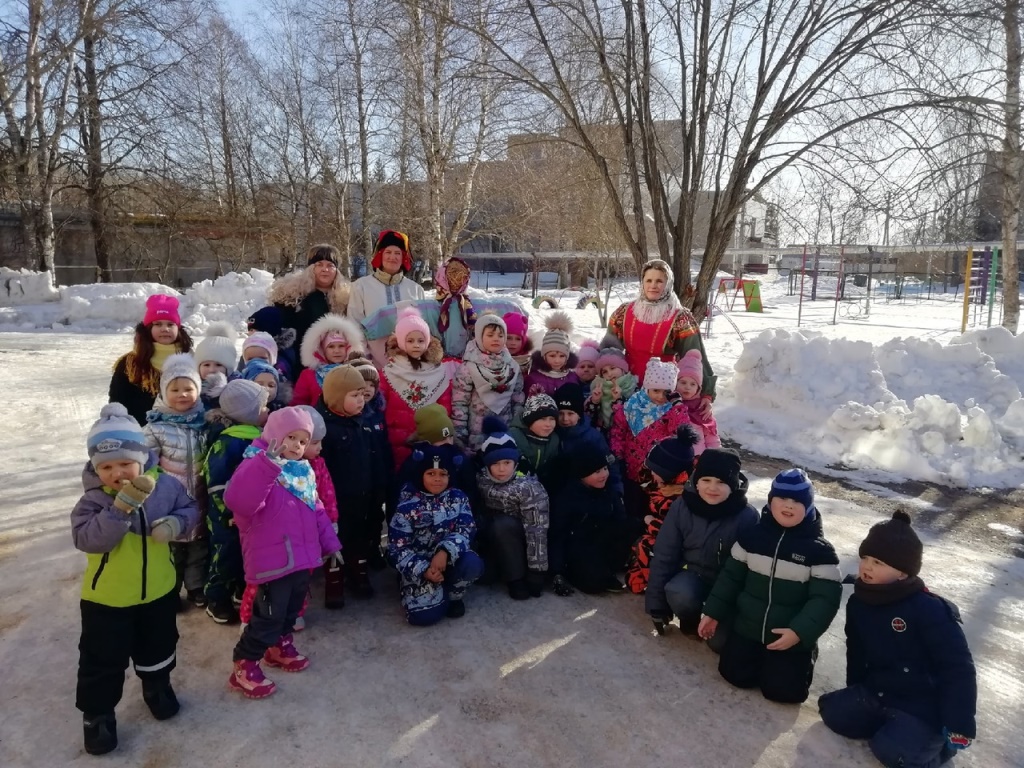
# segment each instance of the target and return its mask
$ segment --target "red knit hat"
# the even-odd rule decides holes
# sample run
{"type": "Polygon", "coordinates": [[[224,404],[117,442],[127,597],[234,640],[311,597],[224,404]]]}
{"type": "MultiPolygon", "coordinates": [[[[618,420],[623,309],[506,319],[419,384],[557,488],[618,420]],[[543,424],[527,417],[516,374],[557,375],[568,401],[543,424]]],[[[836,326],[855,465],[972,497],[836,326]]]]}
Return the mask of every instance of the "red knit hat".
{"type": "Polygon", "coordinates": [[[382,253],[384,249],[390,246],[398,247],[402,252],[403,256],[402,265],[402,270],[407,273],[413,269],[408,237],[405,233],[393,230],[383,230],[379,234],[374,247],[374,252],[371,261],[371,267],[376,270],[382,268],[382,253]]]}

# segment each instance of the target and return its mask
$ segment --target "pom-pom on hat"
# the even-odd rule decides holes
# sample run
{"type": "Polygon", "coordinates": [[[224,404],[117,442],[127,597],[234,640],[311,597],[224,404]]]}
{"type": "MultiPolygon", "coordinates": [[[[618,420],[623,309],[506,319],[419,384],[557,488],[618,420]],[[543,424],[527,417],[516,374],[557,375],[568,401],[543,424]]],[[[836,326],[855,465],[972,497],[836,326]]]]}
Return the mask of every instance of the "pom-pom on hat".
{"type": "Polygon", "coordinates": [[[528,427],[538,420],[547,417],[557,418],[558,408],[554,400],[551,396],[544,394],[537,394],[526,399],[522,414],[522,420],[524,425],[528,427]]]}
{"type": "Polygon", "coordinates": [[[444,444],[436,446],[421,442],[414,448],[410,457],[410,461],[414,469],[415,475],[413,482],[420,491],[424,493],[423,474],[430,469],[442,469],[449,474],[449,487],[451,487],[451,479],[465,460],[460,450],[454,446],[444,444]]]}
{"type": "Polygon", "coordinates": [[[398,346],[402,351],[406,351],[406,339],[410,333],[417,331],[423,334],[425,342],[429,343],[431,338],[430,328],[418,310],[413,306],[407,306],[399,310],[395,328],[395,335],[398,346]]]}
{"type": "Polygon", "coordinates": [[[488,326],[495,325],[501,328],[503,334],[507,339],[508,331],[505,322],[502,318],[494,314],[487,313],[479,316],[476,321],[474,331],[475,340],[479,348],[483,350],[482,340],[484,331],[488,326]]]}
{"type": "Polygon", "coordinates": [[[244,379],[235,379],[227,383],[220,395],[219,402],[220,408],[229,418],[238,423],[250,425],[259,425],[261,412],[266,408],[269,398],[269,390],[252,381],[244,379]]]}
{"type": "Polygon", "coordinates": [[[104,462],[127,460],[137,462],[144,469],[149,457],[149,452],[142,429],[136,420],[130,416],[124,405],[115,402],[104,405],[100,412],[100,418],[91,427],[87,437],[88,455],[94,469],[104,462]]]}
{"type": "Polygon", "coordinates": [[[596,365],[600,357],[601,351],[596,341],[589,339],[583,341],[577,353],[578,362],[590,362],[596,365]]]}
{"type": "Polygon", "coordinates": [[[859,557],[872,557],[910,576],[917,576],[920,572],[923,556],[923,545],[913,528],[910,515],[902,510],[895,510],[891,519],[873,525],[859,548],[859,557]]]}
{"type": "Polygon", "coordinates": [[[411,444],[417,442],[439,443],[449,438],[455,438],[454,425],[449,415],[443,406],[436,403],[418,408],[414,413],[415,432],[407,441],[411,444]]]}
{"type": "MultiPolygon", "coordinates": [[[[618,367],[624,372],[628,372],[629,368],[624,352],[621,348],[613,346],[601,347],[599,356],[596,362],[596,366],[599,372],[606,367],[618,367]]],[[[673,390],[675,385],[673,384],[673,390]]]]}
{"type": "Polygon", "coordinates": [[[352,391],[362,389],[365,383],[361,374],[352,365],[341,365],[330,371],[324,379],[322,392],[325,405],[335,414],[345,415],[344,402],[346,396],[352,391]]]}
{"type": "Polygon", "coordinates": [[[374,247],[374,251],[371,261],[372,269],[380,269],[383,264],[383,250],[390,246],[398,247],[402,252],[402,263],[401,270],[406,273],[412,270],[412,260],[407,234],[393,230],[382,230],[378,236],[374,247]]]}
{"type": "Polygon", "coordinates": [[[579,384],[571,383],[567,383],[558,387],[554,393],[554,400],[558,410],[570,410],[582,417],[584,414],[584,399],[583,388],[579,384]]]}
{"type": "Polygon", "coordinates": [[[647,363],[643,380],[643,388],[647,390],[656,389],[674,391],[677,383],[678,370],[675,364],[668,362],[664,362],[656,358],[652,358],[647,363]]]}
{"type": "Polygon", "coordinates": [[[214,362],[220,364],[229,372],[233,370],[237,362],[238,354],[235,343],[237,335],[229,323],[222,322],[213,322],[207,329],[205,338],[196,346],[194,356],[197,366],[205,362],[214,362]]]}
{"type": "Polygon", "coordinates": [[[179,313],[180,305],[178,298],[164,294],[156,294],[149,297],[146,301],[146,311],[144,315],[143,324],[149,326],[158,321],[169,321],[180,326],[181,322],[179,313]]]}
{"type": "Polygon", "coordinates": [[[251,381],[255,381],[256,377],[262,374],[269,374],[273,375],[277,384],[281,382],[280,372],[273,366],[261,359],[255,358],[247,363],[241,372],[242,378],[251,381]]]}
{"type": "Polygon", "coordinates": [[[573,329],[573,324],[570,318],[565,312],[555,311],[545,318],[545,325],[547,329],[541,344],[541,354],[553,351],[563,352],[567,356],[571,354],[572,348],[570,335],[573,329]]]}
{"type": "Polygon", "coordinates": [[[676,436],[659,441],[651,449],[645,461],[646,466],[666,483],[686,482],[694,467],[694,447],[699,440],[699,436],[692,425],[686,424],[677,429],[676,436]]]}
{"type": "Polygon", "coordinates": [[[270,334],[265,332],[255,332],[243,340],[242,349],[242,356],[245,357],[246,350],[253,347],[264,349],[269,354],[271,366],[277,364],[278,350],[276,342],[270,334]]]}
{"type": "Polygon", "coordinates": [[[503,460],[510,460],[518,462],[520,458],[520,453],[513,437],[508,433],[507,426],[497,417],[489,415],[485,417],[482,427],[485,436],[480,446],[480,456],[485,466],[489,467],[496,462],[503,460]]]}
{"type": "Polygon", "coordinates": [[[522,337],[526,337],[528,330],[529,318],[521,313],[511,312],[502,316],[508,334],[522,337]]]}
{"type": "Polygon", "coordinates": [[[268,443],[274,440],[282,440],[289,434],[296,431],[304,431],[312,438],[314,428],[310,416],[303,409],[296,407],[286,407],[270,414],[262,432],[262,436],[268,443]]]}
{"type": "MultiPolygon", "coordinates": [[[[247,320],[247,326],[249,331],[261,331],[269,334],[275,338],[281,334],[283,330],[283,320],[281,312],[277,307],[271,305],[262,308],[253,313],[247,320]]],[[[209,331],[207,335],[211,335],[209,331]]]]}
{"type": "Polygon", "coordinates": [[[803,470],[798,468],[791,468],[782,471],[775,477],[768,495],[769,505],[773,498],[791,499],[803,505],[808,517],[814,512],[814,490],[811,481],[803,470]]]}
{"type": "Polygon", "coordinates": [[[687,351],[677,364],[679,377],[685,376],[694,379],[699,387],[703,387],[703,359],[700,351],[694,349],[687,351]]]}
{"type": "Polygon", "coordinates": [[[603,468],[609,466],[609,459],[607,454],[598,447],[590,443],[581,443],[577,448],[573,449],[569,462],[570,470],[575,478],[581,479],[593,474],[603,468]]]}
{"type": "Polygon", "coordinates": [[[326,435],[326,425],[322,415],[317,411],[315,407],[308,405],[298,405],[293,407],[303,410],[311,419],[313,430],[311,438],[313,442],[323,440],[326,435]]]}
{"type": "Polygon", "coordinates": [[[177,353],[169,356],[164,362],[160,379],[160,395],[166,402],[167,396],[167,390],[172,381],[181,378],[191,380],[195,385],[197,393],[200,389],[202,384],[195,360],[191,354],[185,353],[177,353]]]}
{"type": "Polygon", "coordinates": [[[734,493],[739,489],[741,481],[741,459],[735,451],[728,449],[709,448],[704,451],[697,460],[692,476],[695,485],[702,477],[714,477],[725,483],[734,493]]]}

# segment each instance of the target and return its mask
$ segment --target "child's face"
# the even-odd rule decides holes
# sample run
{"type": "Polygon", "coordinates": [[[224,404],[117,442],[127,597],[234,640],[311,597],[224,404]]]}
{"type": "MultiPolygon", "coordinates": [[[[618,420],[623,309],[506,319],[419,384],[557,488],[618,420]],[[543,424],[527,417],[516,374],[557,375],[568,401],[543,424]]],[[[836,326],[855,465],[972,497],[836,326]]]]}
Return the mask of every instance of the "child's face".
{"type": "Polygon", "coordinates": [[[422,358],[428,347],[429,341],[425,337],[423,333],[419,331],[413,331],[406,335],[405,342],[405,352],[411,358],[418,359],[422,358]]]}
{"type": "Polygon", "coordinates": [[[261,359],[270,362],[270,355],[268,351],[262,347],[251,345],[253,346],[246,347],[243,352],[243,361],[248,362],[254,359],[261,359]]]}
{"type": "Polygon", "coordinates": [[[354,416],[361,413],[365,405],[365,396],[362,388],[348,391],[343,400],[342,407],[345,415],[350,416],[354,416]]]}
{"type": "Polygon", "coordinates": [[[173,344],[177,341],[178,335],[178,325],[173,322],[165,320],[160,320],[151,324],[150,329],[151,337],[154,342],[168,345],[173,344]]]}
{"type": "Polygon", "coordinates": [[[647,389],[646,391],[651,401],[656,404],[665,404],[668,400],[668,394],[667,390],[661,389],[647,389]]]}
{"type": "Polygon", "coordinates": [[[495,325],[491,325],[486,327],[481,335],[482,348],[485,353],[491,354],[495,354],[499,352],[505,347],[506,343],[505,334],[499,326],[495,325]]]}
{"type": "Polygon", "coordinates": [[[509,459],[504,459],[492,463],[489,467],[489,472],[492,478],[498,482],[504,482],[508,480],[515,474],[516,462],[509,459]]]}
{"type": "Polygon", "coordinates": [[[227,375],[228,371],[222,364],[212,361],[203,361],[198,368],[200,376],[204,380],[209,376],[217,373],[221,373],[227,375]]]}
{"type": "Polygon", "coordinates": [[[348,356],[350,347],[347,343],[339,341],[335,341],[328,344],[324,350],[324,356],[328,363],[337,364],[344,363],[348,356]]]}
{"type": "Polygon", "coordinates": [[[860,558],[858,577],[863,583],[884,585],[907,579],[909,575],[898,570],[873,557],[868,556],[860,558]]]}
{"type": "Polygon", "coordinates": [[[696,490],[701,499],[710,505],[716,505],[721,503],[728,499],[731,494],[731,488],[724,482],[716,477],[704,476],[699,479],[696,484],[696,490]]]}
{"type": "Polygon", "coordinates": [[[322,449],[322,440],[310,440],[305,449],[303,454],[303,458],[310,461],[320,456],[322,449]]]}
{"type": "Polygon", "coordinates": [[[431,468],[424,471],[423,480],[424,489],[428,494],[435,495],[439,494],[446,490],[449,484],[449,476],[447,470],[431,468]]]}
{"type": "Polygon", "coordinates": [[[596,378],[597,372],[595,363],[591,361],[581,361],[576,368],[576,373],[582,382],[587,383],[591,382],[596,378]]]}
{"type": "Polygon", "coordinates": [[[508,334],[507,339],[507,347],[511,355],[519,355],[523,347],[523,337],[515,334],[508,334]]]}
{"type": "Polygon", "coordinates": [[[269,394],[268,402],[273,401],[277,394],[278,387],[276,379],[271,373],[261,373],[255,377],[254,381],[268,390],[269,394]]]}
{"type": "Polygon", "coordinates": [[[565,409],[560,409],[558,417],[558,426],[564,428],[568,428],[576,426],[580,420],[580,415],[573,410],[565,409]]]}
{"type": "Polygon", "coordinates": [[[806,514],[806,510],[805,506],[796,500],[785,498],[773,497],[769,505],[770,511],[775,521],[781,526],[785,528],[790,528],[799,525],[805,518],[806,514]]]}
{"type": "Polygon", "coordinates": [[[103,462],[94,468],[102,484],[112,489],[117,490],[126,485],[141,474],[142,468],[138,462],[130,460],[123,459],[103,462]]]}
{"type": "Polygon", "coordinates": [[[561,371],[565,366],[568,359],[568,355],[562,351],[556,350],[551,350],[543,354],[545,361],[549,366],[552,371],[561,371]]]}
{"type": "Polygon", "coordinates": [[[362,390],[364,397],[364,403],[368,403],[373,400],[376,395],[377,390],[372,382],[366,382],[362,390]]]}
{"type": "Polygon", "coordinates": [[[695,379],[689,376],[681,376],[678,377],[676,390],[683,400],[690,400],[696,398],[700,392],[700,388],[695,379]]]}
{"type": "Polygon", "coordinates": [[[545,438],[550,437],[556,426],[556,417],[548,416],[535,420],[529,427],[530,432],[539,437],[545,438]]]}
{"type": "Polygon", "coordinates": [[[167,388],[166,395],[167,405],[173,410],[180,413],[186,412],[194,407],[199,397],[199,392],[194,382],[190,379],[180,378],[171,381],[167,388]]]}
{"type": "Polygon", "coordinates": [[[602,489],[606,486],[610,473],[610,469],[606,466],[583,478],[582,483],[591,488],[602,489]]]}
{"type": "Polygon", "coordinates": [[[283,438],[281,450],[280,454],[282,458],[293,460],[298,460],[303,458],[306,448],[310,441],[310,434],[303,430],[296,430],[289,433],[283,438]]]}
{"type": "Polygon", "coordinates": [[[601,378],[610,381],[614,381],[620,378],[624,375],[623,369],[617,366],[609,365],[605,365],[600,372],[601,378]]]}

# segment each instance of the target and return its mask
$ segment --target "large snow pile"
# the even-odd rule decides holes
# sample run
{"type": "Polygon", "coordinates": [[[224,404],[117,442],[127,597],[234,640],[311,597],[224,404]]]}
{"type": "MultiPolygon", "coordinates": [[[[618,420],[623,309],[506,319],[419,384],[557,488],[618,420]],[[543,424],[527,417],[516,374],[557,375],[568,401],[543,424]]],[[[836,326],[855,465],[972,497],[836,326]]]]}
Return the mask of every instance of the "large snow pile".
{"type": "Polygon", "coordinates": [[[964,486],[1015,487],[1024,482],[1024,405],[1018,385],[997,369],[993,361],[973,344],[954,344],[944,347],[932,341],[896,339],[877,347],[865,342],[823,338],[819,333],[768,330],[746,344],[737,361],[732,379],[724,382],[717,411],[721,432],[753,451],[786,458],[815,467],[845,467],[874,470],[891,478],[910,478],[964,486]]]}
{"type": "Polygon", "coordinates": [[[34,272],[26,269],[16,270],[0,267],[0,307],[34,304],[56,301],[59,297],[58,291],[54,288],[50,273],[46,272],[34,272]]]}

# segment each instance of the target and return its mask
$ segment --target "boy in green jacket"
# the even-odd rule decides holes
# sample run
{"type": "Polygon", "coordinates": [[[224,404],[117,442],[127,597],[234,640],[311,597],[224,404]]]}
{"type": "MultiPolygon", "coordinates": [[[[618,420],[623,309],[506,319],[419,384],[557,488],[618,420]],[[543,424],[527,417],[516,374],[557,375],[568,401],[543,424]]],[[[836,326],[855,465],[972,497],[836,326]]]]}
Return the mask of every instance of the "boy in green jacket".
{"type": "Polygon", "coordinates": [[[784,703],[799,703],[806,700],[813,674],[818,639],[828,628],[840,607],[842,591],[837,555],[832,545],[824,538],[820,515],[815,507],[813,486],[802,469],[787,469],[775,478],[759,523],[741,532],[704,606],[698,632],[703,639],[711,639],[721,621],[731,622],[732,630],[720,654],[719,672],[727,681],[740,688],[760,688],[766,699],[784,703]]]}

